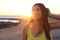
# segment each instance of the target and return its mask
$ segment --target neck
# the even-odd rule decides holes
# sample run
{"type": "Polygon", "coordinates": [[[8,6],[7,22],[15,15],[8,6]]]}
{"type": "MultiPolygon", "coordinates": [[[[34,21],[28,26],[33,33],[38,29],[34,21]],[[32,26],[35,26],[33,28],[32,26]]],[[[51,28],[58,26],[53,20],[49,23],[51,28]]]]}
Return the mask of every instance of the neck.
{"type": "Polygon", "coordinates": [[[39,20],[34,20],[32,28],[32,34],[34,35],[41,34],[43,30],[43,24],[42,20],[38,19],[39,20]]]}

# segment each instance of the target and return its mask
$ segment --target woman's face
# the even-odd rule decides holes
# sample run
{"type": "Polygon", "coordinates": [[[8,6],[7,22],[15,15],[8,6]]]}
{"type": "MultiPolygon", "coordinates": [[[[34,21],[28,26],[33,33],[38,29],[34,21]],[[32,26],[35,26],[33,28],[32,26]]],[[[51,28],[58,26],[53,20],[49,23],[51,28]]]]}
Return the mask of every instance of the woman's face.
{"type": "Polygon", "coordinates": [[[41,9],[39,5],[35,5],[32,9],[32,17],[35,19],[40,19],[41,17],[41,12],[42,14],[41,9]]]}

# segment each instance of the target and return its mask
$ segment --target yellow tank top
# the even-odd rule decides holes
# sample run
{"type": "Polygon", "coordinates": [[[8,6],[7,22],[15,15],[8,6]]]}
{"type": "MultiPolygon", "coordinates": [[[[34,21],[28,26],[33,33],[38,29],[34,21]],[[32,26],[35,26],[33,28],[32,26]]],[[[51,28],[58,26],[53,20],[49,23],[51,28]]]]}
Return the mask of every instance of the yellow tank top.
{"type": "Polygon", "coordinates": [[[40,35],[38,37],[34,37],[31,32],[31,27],[28,31],[28,36],[27,40],[46,40],[46,37],[44,32],[40,35]]]}

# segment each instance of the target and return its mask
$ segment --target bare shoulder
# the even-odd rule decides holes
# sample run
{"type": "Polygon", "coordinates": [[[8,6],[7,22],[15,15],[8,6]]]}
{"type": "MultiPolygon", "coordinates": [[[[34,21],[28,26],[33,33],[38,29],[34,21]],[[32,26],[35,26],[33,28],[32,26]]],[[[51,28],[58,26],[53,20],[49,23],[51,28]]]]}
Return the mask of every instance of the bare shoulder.
{"type": "Polygon", "coordinates": [[[29,24],[26,24],[23,30],[23,35],[22,39],[25,40],[27,40],[27,32],[29,28],[29,24]]]}
{"type": "Polygon", "coordinates": [[[25,26],[23,30],[26,30],[26,32],[29,28],[29,24],[25,25],[25,26]]]}

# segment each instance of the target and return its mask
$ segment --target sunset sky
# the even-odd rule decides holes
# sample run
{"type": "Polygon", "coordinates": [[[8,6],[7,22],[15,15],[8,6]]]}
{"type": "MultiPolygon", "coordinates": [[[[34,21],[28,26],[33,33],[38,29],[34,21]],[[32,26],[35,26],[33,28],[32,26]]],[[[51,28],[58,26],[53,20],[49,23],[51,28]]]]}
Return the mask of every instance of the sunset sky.
{"type": "Polygon", "coordinates": [[[31,9],[33,4],[38,3],[42,3],[47,7],[49,8],[52,13],[56,14],[60,14],[60,0],[0,0],[0,15],[29,15],[27,16],[31,15],[31,9]]]}

